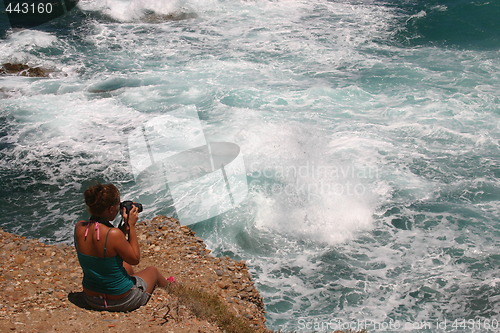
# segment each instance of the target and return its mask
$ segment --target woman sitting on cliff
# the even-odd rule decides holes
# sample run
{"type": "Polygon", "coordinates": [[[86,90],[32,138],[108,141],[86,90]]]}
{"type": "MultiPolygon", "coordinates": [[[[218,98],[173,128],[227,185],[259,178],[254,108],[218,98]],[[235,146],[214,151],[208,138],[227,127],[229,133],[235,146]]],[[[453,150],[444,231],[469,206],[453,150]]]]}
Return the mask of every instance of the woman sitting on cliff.
{"type": "Polygon", "coordinates": [[[131,311],[147,303],[155,287],[165,287],[171,279],[167,280],[162,276],[156,267],[149,267],[135,274],[131,265],[137,265],[140,260],[140,251],[136,231],[136,223],[138,219],[138,209],[135,205],[127,215],[125,207],[121,213],[126,222],[123,230],[114,227],[109,221],[114,220],[120,209],[120,195],[118,190],[113,184],[99,185],[88,188],[84,193],[85,201],[92,216],[89,221],[81,221],[76,224],[74,233],[78,259],[84,274],[83,281],[84,299],[91,308],[99,310],[118,311],[131,311]]]}

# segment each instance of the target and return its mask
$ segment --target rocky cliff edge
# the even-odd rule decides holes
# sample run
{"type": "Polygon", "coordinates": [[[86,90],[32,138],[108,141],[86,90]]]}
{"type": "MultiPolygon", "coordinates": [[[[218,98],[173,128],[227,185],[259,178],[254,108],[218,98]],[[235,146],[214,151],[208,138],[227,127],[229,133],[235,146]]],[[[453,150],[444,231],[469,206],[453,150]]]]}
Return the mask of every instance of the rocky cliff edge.
{"type": "Polygon", "coordinates": [[[166,276],[174,276],[177,282],[167,289],[156,288],[148,304],[132,312],[124,313],[100,312],[86,309],[81,300],[81,285],[82,275],[74,247],[64,244],[50,245],[8,233],[0,230],[0,331],[45,332],[114,332],[130,331],[153,332],[228,332],[232,331],[269,332],[265,325],[264,306],[262,299],[254,284],[245,262],[213,256],[199,237],[186,226],[182,226],[173,218],[160,216],[137,224],[142,259],[136,270],[155,265],[166,276]]]}

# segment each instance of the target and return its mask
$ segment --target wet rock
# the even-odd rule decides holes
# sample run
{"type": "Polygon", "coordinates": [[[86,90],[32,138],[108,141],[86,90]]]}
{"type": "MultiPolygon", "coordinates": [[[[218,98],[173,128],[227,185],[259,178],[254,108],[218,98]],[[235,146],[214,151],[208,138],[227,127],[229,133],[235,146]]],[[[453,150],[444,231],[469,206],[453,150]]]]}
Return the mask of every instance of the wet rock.
{"type": "Polygon", "coordinates": [[[32,67],[28,65],[24,64],[16,63],[5,63],[0,66],[0,75],[14,75],[32,77],[48,77],[50,71],[46,69],[39,67],[32,67]]]}

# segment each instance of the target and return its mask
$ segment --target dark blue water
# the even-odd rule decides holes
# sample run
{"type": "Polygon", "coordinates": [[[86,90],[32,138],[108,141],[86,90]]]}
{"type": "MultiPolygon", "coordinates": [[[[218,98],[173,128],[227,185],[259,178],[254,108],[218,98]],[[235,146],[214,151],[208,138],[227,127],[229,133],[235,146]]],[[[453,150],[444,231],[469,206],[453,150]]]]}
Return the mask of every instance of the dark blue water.
{"type": "Polygon", "coordinates": [[[397,34],[396,39],[404,45],[415,46],[428,46],[433,45],[441,47],[452,47],[460,49],[472,49],[493,50],[497,49],[500,41],[500,24],[497,18],[500,13],[500,2],[483,0],[473,1],[468,0],[448,1],[406,1],[386,1],[385,5],[396,8],[401,14],[395,27],[397,34]]]}

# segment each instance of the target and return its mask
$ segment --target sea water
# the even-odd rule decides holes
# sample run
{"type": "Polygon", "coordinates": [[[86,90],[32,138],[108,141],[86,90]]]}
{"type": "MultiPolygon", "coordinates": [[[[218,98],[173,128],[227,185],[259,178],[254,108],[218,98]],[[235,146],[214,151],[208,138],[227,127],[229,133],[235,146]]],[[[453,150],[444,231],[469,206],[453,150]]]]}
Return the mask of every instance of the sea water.
{"type": "Polygon", "coordinates": [[[175,203],[154,182],[140,182],[132,173],[127,139],[134,130],[154,118],[187,108],[196,111],[206,140],[237,143],[244,161],[248,191],[243,202],[215,217],[190,225],[216,254],[246,260],[266,305],[268,327],[278,330],[327,332],[337,329],[365,329],[378,332],[497,331],[500,307],[500,172],[499,153],[500,127],[500,3],[495,0],[455,1],[295,0],[83,0],[67,16],[31,30],[4,30],[0,42],[0,63],[23,63],[51,70],[50,78],[0,77],[0,226],[5,230],[49,242],[71,242],[73,222],[87,217],[81,192],[96,181],[116,183],[124,198],[145,202],[144,219],[160,214],[176,215],[175,203]]]}

